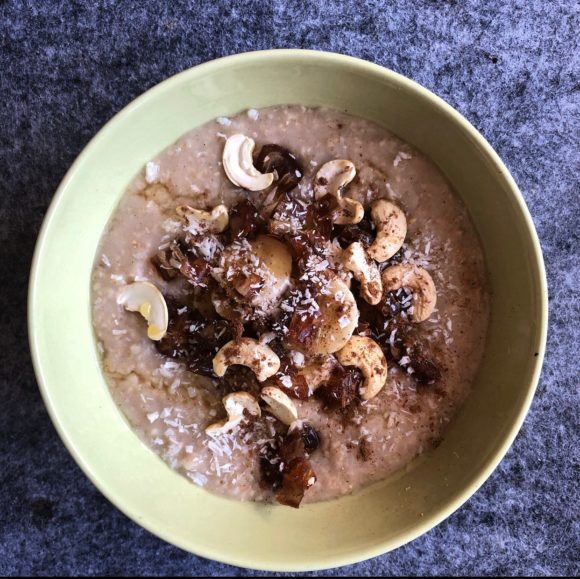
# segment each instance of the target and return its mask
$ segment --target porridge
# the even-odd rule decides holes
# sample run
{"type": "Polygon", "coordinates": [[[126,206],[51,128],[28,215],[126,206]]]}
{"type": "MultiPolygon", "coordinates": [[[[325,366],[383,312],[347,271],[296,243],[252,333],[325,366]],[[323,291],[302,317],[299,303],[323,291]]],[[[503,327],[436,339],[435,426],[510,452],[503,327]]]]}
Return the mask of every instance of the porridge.
{"type": "Polygon", "coordinates": [[[282,106],[220,118],[190,132],[148,164],[126,191],[102,240],[93,273],[93,319],[104,372],[114,398],[139,437],[174,468],[207,490],[241,500],[275,501],[292,507],[345,495],[393,473],[441,440],[447,425],[469,393],[483,354],[489,314],[484,254],[465,208],[437,167],[412,147],[373,123],[329,109],[282,106]]]}

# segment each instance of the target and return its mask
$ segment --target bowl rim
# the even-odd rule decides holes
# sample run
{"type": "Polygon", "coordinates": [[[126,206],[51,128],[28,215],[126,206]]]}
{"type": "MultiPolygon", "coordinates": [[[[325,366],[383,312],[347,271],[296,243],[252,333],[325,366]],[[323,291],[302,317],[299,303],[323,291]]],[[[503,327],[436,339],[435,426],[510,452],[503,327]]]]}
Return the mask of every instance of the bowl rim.
{"type": "Polygon", "coordinates": [[[77,156],[60,183],[46,213],[35,245],[28,287],[28,335],[32,361],[40,392],[54,427],[65,446],[85,475],[111,503],[134,522],[161,539],[190,553],[222,563],[253,570],[299,572],[336,568],[364,561],[405,545],[432,529],[458,509],[483,485],[507,453],[520,430],[532,403],[542,368],[547,337],[548,305],[548,293],[545,266],[539,239],[531,216],[521,192],[506,166],[489,143],[463,115],[441,98],[415,81],[385,67],[354,57],[326,51],[295,49],[271,49],[234,54],[198,64],[168,78],[150,88],[133,100],[104,124],[77,156]],[[315,64],[347,66],[360,72],[379,75],[416,93],[442,111],[472,137],[477,146],[492,163],[492,168],[503,176],[526,226],[526,232],[530,242],[530,252],[537,268],[536,292],[538,296],[538,338],[534,349],[539,353],[534,360],[532,376],[520,408],[499,449],[480,468],[475,480],[458,492],[456,497],[429,517],[417,523],[415,527],[395,538],[368,548],[322,560],[316,565],[284,561],[281,566],[260,563],[249,556],[242,558],[231,557],[216,549],[194,549],[179,538],[169,536],[154,523],[142,519],[122,503],[111,489],[95,475],[87,462],[76,450],[60,420],[58,410],[52,403],[40,360],[40,349],[36,339],[38,327],[33,314],[36,297],[36,281],[40,266],[40,256],[48,235],[51,222],[69,184],[80,165],[106,133],[109,126],[138,107],[144,101],[168,89],[175,83],[191,74],[210,73],[215,70],[240,63],[270,63],[273,59],[281,62],[296,59],[308,60],[315,64]]]}

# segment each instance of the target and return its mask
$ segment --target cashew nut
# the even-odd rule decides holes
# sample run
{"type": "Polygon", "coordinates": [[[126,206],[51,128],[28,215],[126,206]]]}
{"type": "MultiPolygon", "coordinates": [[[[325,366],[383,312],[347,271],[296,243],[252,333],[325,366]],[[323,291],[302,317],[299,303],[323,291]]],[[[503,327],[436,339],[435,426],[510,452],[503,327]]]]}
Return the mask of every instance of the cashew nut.
{"type": "Polygon", "coordinates": [[[343,189],[353,180],[356,174],[356,170],[354,165],[351,161],[345,160],[334,160],[326,163],[320,168],[315,177],[314,190],[317,200],[328,194],[334,195],[339,203],[339,208],[336,213],[334,220],[335,224],[355,224],[360,222],[364,216],[364,209],[361,203],[353,199],[342,196],[343,189]]]}
{"type": "Polygon", "coordinates": [[[307,353],[314,355],[334,353],[344,347],[352,335],[358,323],[359,311],[353,294],[344,282],[338,278],[334,278],[327,286],[328,293],[317,300],[320,308],[320,316],[317,321],[318,329],[314,342],[307,353]]]}
{"type": "Polygon", "coordinates": [[[408,288],[412,290],[413,294],[413,308],[411,314],[413,321],[417,322],[421,322],[427,319],[433,312],[436,305],[437,297],[436,288],[432,278],[426,270],[420,267],[406,263],[392,266],[385,269],[382,275],[382,279],[384,291],[392,291],[402,288],[408,288]]]}
{"type": "Polygon", "coordinates": [[[215,374],[219,377],[223,377],[230,365],[244,365],[251,369],[255,374],[259,382],[263,382],[278,372],[280,365],[280,359],[269,347],[252,338],[242,338],[238,341],[230,341],[221,348],[213,359],[213,369],[215,374]]]}
{"type": "Polygon", "coordinates": [[[328,381],[337,364],[336,358],[332,355],[328,354],[322,356],[310,357],[298,374],[304,377],[308,385],[310,391],[314,392],[324,383],[328,381]]]}
{"type": "Polygon", "coordinates": [[[364,381],[361,392],[363,400],[369,400],[376,396],[383,388],[387,379],[387,361],[381,347],[371,338],[359,336],[353,336],[345,347],[337,353],[336,357],[341,364],[345,366],[354,366],[360,369],[364,377],[364,381]]]}
{"type": "Polygon", "coordinates": [[[260,298],[266,302],[277,305],[280,300],[290,285],[290,279],[292,272],[292,256],[287,245],[276,239],[270,236],[262,235],[250,243],[253,251],[272,275],[271,282],[260,291],[260,298]]]}
{"type": "Polygon", "coordinates": [[[380,273],[377,264],[368,258],[363,245],[359,242],[354,242],[343,251],[343,258],[344,266],[353,273],[355,278],[361,285],[361,292],[362,296],[369,304],[374,305],[378,304],[382,298],[383,290],[380,273]]]}
{"type": "Polygon", "coordinates": [[[375,240],[367,250],[368,255],[377,262],[383,262],[395,255],[403,245],[407,232],[407,223],[405,215],[401,209],[396,205],[384,199],[381,199],[372,204],[371,215],[374,223],[377,229],[377,234],[375,240]]]}
{"type": "Polygon", "coordinates": [[[222,158],[224,170],[228,178],[234,185],[253,191],[260,191],[269,187],[272,183],[274,179],[274,173],[261,174],[254,166],[252,154],[255,146],[254,140],[241,134],[235,134],[228,138],[225,144],[222,158]]]}
{"type": "Polygon", "coordinates": [[[148,282],[135,282],[125,287],[119,295],[117,301],[120,305],[124,305],[127,311],[138,312],[148,321],[148,337],[153,340],[157,341],[162,339],[165,335],[167,331],[169,317],[166,302],[162,294],[155,285],[148,282]]]}
{"type": "Polygon", "coordinates": [[[215,437],[232,431],[242,422],[247,418],[245,412],[257,418],[261,416],[260,406],[255,398],[247,392],[235,392],[228,395],[223,398],[223,403],[229,417],[206,427],[205,432],[210,436],[215,437]]]}
{"type": "Polygon", "coordinates": [[[261,396],[262,400],[266,403],[271,414],[284,424],[290,425],[298,419],[298,413],[295,405],[293,402],[284,392],[277,388],[272,386],[269,386],[262,389],[261,396]]]}
{"type": "Polygon", "coordinates": [[[228,227],[229,221],[228,208],[224,205],[218,205],[210,212],[193,208],[186,205],[177,207],[176,211],[178,215],[185,218],[188,223],[187,229],[193,234],[216,233],[221,233],[228,227]]]}

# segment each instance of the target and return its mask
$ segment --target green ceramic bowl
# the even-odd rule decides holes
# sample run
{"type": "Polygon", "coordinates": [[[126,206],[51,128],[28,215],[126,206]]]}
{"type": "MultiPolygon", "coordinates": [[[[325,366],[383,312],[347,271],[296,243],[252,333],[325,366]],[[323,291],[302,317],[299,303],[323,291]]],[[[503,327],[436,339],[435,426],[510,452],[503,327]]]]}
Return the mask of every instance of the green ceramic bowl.
{"type": "Polygon", "coordinates": [[[134,521],[165,540],[201,556],[249,568],[294,571],[328,568],[356,562],[387,552],[423,534],[452,513],[480,487],[507,452],[531,404],[543,357],[546,333],[547,293],[541,250],[528,210],[509,172],[484,138],[455,110],[421,86],[385,68],[344,56],[317,52],[286,50],[238,55],[203,64],[167,80],[134,101],[105,126],[78,157],[61,184],[46,217],[36,248],[30,283],[29,328],[34,365],[44,399],[57,430],[76,461],[105,496],[134,521]],[[466,204],[483,243],[493,291],[492,319],[488,346],[474,392],[454,422],[442,444],[393,477],[352,496],[295,510],[232,501],[209,494],[172,471],[136,437],[112,400],[101,372],[91,326],[90,276],[98,241],[127,184],[145,163],[187,131],[219,115],[233,115],[246,108],[295,103],[335,107],[380,123],[427,154],[440,166],[466,204]]]}

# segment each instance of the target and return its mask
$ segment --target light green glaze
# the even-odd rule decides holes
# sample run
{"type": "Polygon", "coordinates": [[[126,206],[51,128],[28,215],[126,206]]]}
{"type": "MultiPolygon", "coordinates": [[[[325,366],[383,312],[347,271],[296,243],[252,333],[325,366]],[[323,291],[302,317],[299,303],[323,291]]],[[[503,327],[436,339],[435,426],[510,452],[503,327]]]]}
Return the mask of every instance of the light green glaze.
{"type": "Polygon", "coordinates": [[[29,328],[32,353],[41,391],[58,432],[77,462],[100,490],[127,515],[158,536],[198,555],[241,566],[272,570],[311,570],[353,563],[394,549],[432,528],[465,502],[490,475],[510,446],[531,403],[543,357],[546,333],[547,294],[541,250],[527,208],[510,174],[489,145],[465,119],[432,93],[399,75],[375,65],[339,55],[295,50],[259,52],[225,58],[191,69],[160,84],[130,104],[100,131],[73,165],[60,186],[46,218],[38,242],[30,281],[29,328]],[[91,326],[90,279],[97,243],[125,188],[144,163],[189,130],[217,116],[234,114],[246,108],[295,103],[330,106],[379,122],[426,153],[441,167],[467,205],[484,245],[493,291],[492,322],[485,360],[472,396],[455,421],[442,445],[413,463],[406,471],[351,497],[294,510],[287,508],[238,503],[206,493],[172,471],[138,440],[116,407],[101,373],[91,326]]]}

